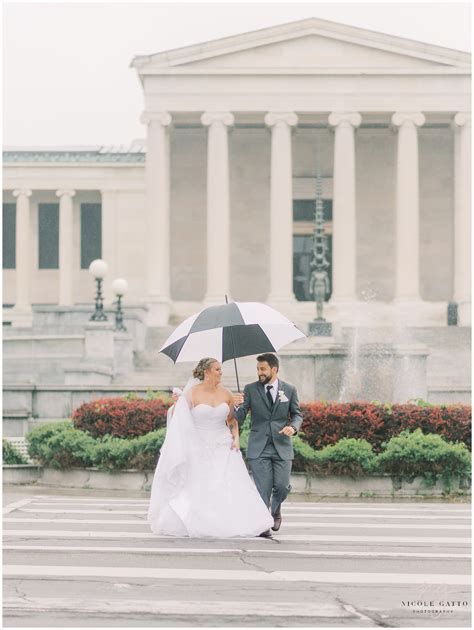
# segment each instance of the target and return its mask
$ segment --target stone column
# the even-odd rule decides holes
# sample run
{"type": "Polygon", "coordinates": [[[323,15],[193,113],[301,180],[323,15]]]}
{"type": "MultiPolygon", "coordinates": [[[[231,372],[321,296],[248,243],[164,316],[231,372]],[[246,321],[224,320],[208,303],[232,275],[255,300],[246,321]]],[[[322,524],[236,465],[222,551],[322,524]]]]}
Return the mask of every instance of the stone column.
{"type": "Polygon", "coordinates": [[[15,305],[13,311],[12,325],[16,327],[30,327],[32,323],[31,294],[31,223],[29,198],[33,191],[26,189],[13,190],[13,195],[17,198],[16,209],[16,296],[15,305]]]}
{"type": "Polygon", "coordinates": [[[72,190],[59,190],[55,193],[59,198],[60,202],[59,213],[59,306],[73,306],[73,289],[74,285],[73,270],[74,253],[73,244],[73,198],[76,192],[72,190]]]}
{"type": "Polygon", "coordinates": [[[228,295],[230,302],[230,204],[229,181],[228,140],[228,127],[234,123],[234,116],[228,112],[206,112],[201,117],[202,124],[208,127],[207,182],[207,285],[204,303],[208,305],[225,303],[225,295],[228,295]]]}
{"type": "Polygon", "coordinates": [[[170,162],[169,128],[172,119],[169,113],[165,112],[156,113],[144,113],[141,118],[142,122],[147,124],[147,148],[145,173],[146,183],[146,220],[145,225],[146,239],[144,244],[146,249],[143,253],[143,259],[147,261],[146,274],[146,301],[148,308],[148,326],[162,326],[168,324],[170,311],[170,162]]]}
{"type": "MultiPolygon", "coordinates": [[[[117,206],[117,190],[111,189],[101,190],[102,218],[102,257],[106,262],[108,266],[107,280],[104,286],[104,303],[110,307],[115,299],[111,286],[114,279],[120,276],[122,272],[118,267],[117,254],[117,241],[118,229],[117,229],[119,218],[117,206]]],[[[127,275],[125,268],[124,275],[127,275]]]]}
{"type": "Polygon", "coordinates": [[[334,154],[333,200],[333,281],[331,303],[352,303],[356,301],[356,199],[355,176],[355,145],[354,130],[361,124],[361,114],[354,112],[334,112],[329,115],[328,121],[335,131],[334,154]]]}
{"type": "Polygon", "coordinates": [[[271,175],[270,218],[268,226],[270,237],[270,249],[269,268],[270,284],[267,302],[278,308],[285,310],[285,305],[289,306],[295,302],[295,298],[293,290],[293,216],[292,171],[292,146],[291,133],[292,127],[297,126],[298,118],[294,112],[268,112],[265,117],[265,124],[271,128],[271,175]]]}
{"type": "Polygon", "coordinates": [[[471,150],[470,146],[471,120],[470,113],[460,112],[454,116],[454,222],[454,300],[458,305],[458,324],[467,326],[471,326],[471,293],[470,289],[471,277],[470,242],[471,228],[471,196],[470,189],[471,167],[471,150]]]}
{"type": "Polygon", "coordinates": [[[420,301],[419,278],[419,169],[417,128],[425,123],[425,116],[419,112],[397,112],[392,117],[392,125],[398,128],[398,136],[396,186],[396,269],[395,304],[408,304],[420,301]]]}

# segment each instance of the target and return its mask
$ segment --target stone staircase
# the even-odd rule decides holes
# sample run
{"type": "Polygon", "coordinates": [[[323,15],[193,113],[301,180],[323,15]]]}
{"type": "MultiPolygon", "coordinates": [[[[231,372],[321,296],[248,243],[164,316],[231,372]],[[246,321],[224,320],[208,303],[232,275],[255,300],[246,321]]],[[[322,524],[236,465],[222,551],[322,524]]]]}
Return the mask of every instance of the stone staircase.
{"type": "MultiPolygon", "coordinates": [[[[131,386],[149,387],[154,390],[169,390],[175,387],[182,387],[190,377],[197,361],[174,364],[170,358],[158,351],[174,330],[174,326],[163,327],[148,328],[145,341],[145,351],[134,353],[134,371],[127,374],[116,377],[113,383],[131,386]]],[[[255,357],[247,357],[237,359],[239,378],[242,390],[244,384],[256,380],[255,357]]],[[[232,361],[228,361],[223,366],[223,386],[236,391],[236,381],[234,365],[232,361]]]]}
{"type": "MultiPolygon", "coordinates": [[[[397,329],[384,327],[362,329],[344,328],[342,332],[344,340],[351,349],[358,343],[374,343],[423,344],[428,347],[427,374],[428,390],[436,399],[450,392],[459,392],[465,399],[469,397],[471,389],[471,329],[463,327],[449,327],[414,327],[397,329]]],[[[134,354],[134,371],[114,379],[114,383],[150,387],[157,390],[168,390],[175,386],[180,386],[186,382],[190,375],[195,363],[173,363],[168,357],[160,353],[159,349],[173,330],[173,326],[149,328],[146,335],[145,350],[134,354]]],[[[255,380],[255,356],[237,359],[240,380],[242,385],[255,380]]],[[[223,366],[223,385],[235,389],[236,383],[233,362],[226,362],[223,366]]]]}
{"type": "MultiPolygon", "coordinates": [[[[19,426],[25,423],[25,408],[33,417],[45,415],[32,407],[22,387],[32,391],[28,396],[50,396],[51,401],[61,399],[64,408],[68,405],[77,406],[79,396],[92,396],[101,391],[105,395],[122,395],[117,392],[156,390],[169,391],[174,387],[182,387],[190,377],[196,362],[176,364],[158,351],[174,329],[174,325],[157,328],[136,327],[137,334],[133,335],[134,350],[124,370],[117,370],[115,358],[110,356],[106,361],[92,358],[84,353],[85,331],[83,323],[69,322],[67,326],[57,328],[44,321],[39,325],[27,329],[4,327],[4,353],[3,357],[4,393],[11,386],[5,411],[11,414],[11,423],[19,426]],[[79,371],[84,370],[84,378],[79,371]]],[[[428,349],[427,370],[428,399],[432,402],[470,402],[471,388],[471,328],[432,326],[428,327],[384,328],[342,328],[342,338],[349,353],[364,343],[424,344],[428,349]]],[[[237,359],[241,390],[245,384],[256,380],[254,356],[237,359]]],[[[228,360],[223,366],[223,386],[236,391],[237,387],[233,362],[228,360]]],[[[281,375],[285,379],[285,357],[283,356],[281,375]]],[[[288,380],[293,381],[288,359],[288,380]]],[[[36,407],[44,405],[41,401],[36,401],[36,407]]],[[[302,383],[294,382],[301,389],[302,383]]],[[[19,430],[12,435],[23,433],[19,430]]]]}

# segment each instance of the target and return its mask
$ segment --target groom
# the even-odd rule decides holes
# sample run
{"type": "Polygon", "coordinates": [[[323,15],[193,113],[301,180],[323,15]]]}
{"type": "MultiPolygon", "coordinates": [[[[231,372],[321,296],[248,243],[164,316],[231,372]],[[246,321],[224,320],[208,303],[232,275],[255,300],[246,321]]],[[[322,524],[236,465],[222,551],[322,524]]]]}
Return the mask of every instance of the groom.
{"type": "MultiPolygon", "coordinates": [[[[281,524],[281,505],[290,491],[290,475],[294,453],[291,439],[301,427],[302,419],[296,388],[278,378],[279,364],[278,358],[270,352],[257,356],[257,369],[258,381],[245,386],[243,394],[234,394],[235,409],[233,414],[241,426],[249,410],[251,411],[251,430],[248,443],[247,458],[256,486],[265,504],[270,507],[274,522],[273,531],[279,531],[281,524]]],[[[272,533],[268,530],[260,535],[270,538],[272,533]]]]}

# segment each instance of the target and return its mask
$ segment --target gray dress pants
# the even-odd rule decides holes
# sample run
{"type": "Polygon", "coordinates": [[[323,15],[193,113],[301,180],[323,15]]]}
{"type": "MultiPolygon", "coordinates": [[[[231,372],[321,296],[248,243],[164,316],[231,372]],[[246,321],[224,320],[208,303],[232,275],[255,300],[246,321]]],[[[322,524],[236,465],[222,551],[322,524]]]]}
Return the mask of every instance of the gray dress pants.
{"type": "Polygon", "coordinates": [[[248,459],[249,466],[255,483],[259,493],[266,505],[269,507],[271,502],[271,512],[273,516],[279,513],[281,504],[286,498],[291,489],[290,480],[290,476],[292,465],[292,460],[283,460],[276,450],[271,437],[269,437],[266,446],[258,458],[254,459],[248,459]]]}

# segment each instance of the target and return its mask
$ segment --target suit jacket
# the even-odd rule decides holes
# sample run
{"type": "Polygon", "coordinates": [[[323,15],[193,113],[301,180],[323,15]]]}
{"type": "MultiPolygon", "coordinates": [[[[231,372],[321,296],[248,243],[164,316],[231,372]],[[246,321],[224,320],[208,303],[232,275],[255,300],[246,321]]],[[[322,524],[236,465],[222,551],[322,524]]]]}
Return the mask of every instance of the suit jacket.
{"type": "Polygon", "coordinates": [[[251,429],[248,443],[247,458],[255,459],[260,456],[266,445],[270,432],[276,449],[282,460],[294,460],[294,454],[291,437],[278,433],[282,428],[288,425],[292,425],[299,431],[303,420],[300,409],[297,392],[294,386],[279,379],[279,392],[283,391],[287,401],[281,402],[279,393],[272,408],[266,395],[265,386],[258,381],[245,386],[244,391],[244,402],[234,411],[234,415],[241,426],[250,409],[251,415],[251,429]]]}

